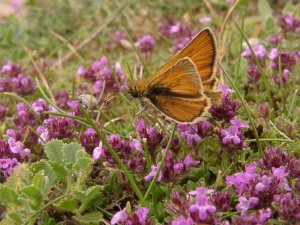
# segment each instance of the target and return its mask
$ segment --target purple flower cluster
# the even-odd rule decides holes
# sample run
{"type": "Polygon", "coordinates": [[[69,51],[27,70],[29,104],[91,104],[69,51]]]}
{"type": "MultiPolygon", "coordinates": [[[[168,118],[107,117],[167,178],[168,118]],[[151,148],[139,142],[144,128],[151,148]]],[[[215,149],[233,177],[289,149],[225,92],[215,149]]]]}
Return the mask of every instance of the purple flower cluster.
{"type": "Polygon", "coordinates": [[[15,126],[15,129],[13,130],[10,129],[7,131],[9,136],[13,137],[17,140],[22,142],[24,138],[26,133],[28,132],[27,141],[31,143],[32,143],[36,142],[37,138],[35,134],[32,131],[28,130],[30,126],[31,127],[33,128],[38,122],[35,114],[23,103],[18,103],[17,106],[18,114],[14,117],[13,122],[15,126]]]}
{"type": "Polygon", "coordinates": [[[279,17],[279,23],[281,27],[285,32],[289,32],[300,33],[300,18],[295,18],[290,12],[289,14],[283,15],[279,17]]]}
{"type": "Polygon", "coordinates": [[[300,221],[300,207],[299,209],[300,201],[300,195],[294,196],[290,193],[285,193],[287,194],[279,195],[274,197],[275,202],[279,204],[278,210],[279,216],[282,219],[286,221],[288,221],[292,224],[298,224],[300,221]]]}
{"type": "MultiPolygon", "coordinates": [[[[221,224],[220,220],[217,216],[216,213],[218,209],[216,206],[225,208],[229,206],[230,202],[230,195],[227,193],[219,193],[217,197],[213,197],[212,192],[213,194],[214,190],[203,187],[199,187],[194,191],[188,192],[190,193],[182,198],[177,190],[173,190],[171,194],[171,200],[170,207],[173,212],[178,215],[178,218],[170,221],[169,225],[185,225],[208,224],[221,224]],[[216,205],[213,204],[216,203],[216,205]]],[[[224,221],[222,224],[229,224],[224,221]]]]}
{"type": "Polygon", "coordinates": [[[220,88],[220,92],[222,93],[222,97],[221,104],[216,105],[212,105],[211,109],[210,107],[210,112],[212,119],[213,120],[218,121],[222,121],[229,122],[235,115],[237,111],[240,107],[240,103],[231,99],[228,94],[231,92],[235,92],[233,90],[229,89],[230,88],[226,85],[221,85],[220,88]]]}
{"type": "Polygon", "coordinates": [[[270,43],[271,43],[275,46],[278,46],[283,40],[283,36],[280,34],[276,34],[274,35],[270,35],[268,39],[270,43]]]}
{"type": "Polygon", "coordinates": [[[188,26],[184,25],[180,23],[175,23],[175,22],[171,20],[167,20],[158,27],[159,31],[164,35],[173,39],[173,49],[176,53],[177,52],[184,48],[192,39],[194,35],[191,28],[188,26]]]}
{"type": "Polygon", "coordinates": [[[152,126],[146,127],[143,119],[138,119],[140,120],[135,120],[133,124],[137,131],[141,140],[144,141],[144,139],[147,143],[147,146],[150,153],[153,158],[155,157],[154,152],[155,154],[155,151],[162,141],[163,139],[163,134],[156,129],[156,127],[152,126]]]}
{"type": "Polygon", "coordinates": [[[75,136],[75,134],[73,130],[74,120],[69,118],[55,117],[44,120],[43,126],[39,126],[37,130],[37,131],[43,140],[44,141],[48,141],[54,139],[58,139],[71,138],[75,136]]]}
{"type": "Polygon", "coordinates": [[[144,36],[137,40],[136,45],[137,47],[141,53],[148,53],[152,52],[152,51],[156,45],[156,42],[153,36],[149,34],[148,35],[144,35],[144,36]]]}
{"type": "Polygon", "coordinates": [[[292,52],[279,52],[277,48],[273,48],[269,54],[269,58],[271,61],[271,67],[276,71],[274,76],[273,77],[273,78],[275,82],[279,87],[280,83],[280,75],[278,74],[279,70],[279,58],[280,58],[282,73],[282,80],[285,87],[287,84],[288,79],[291,73],[292,72],[290,72],[292,68],[300,58],[300,51],[292,52]]]}
{"type": "Polygon", "coordinates": [[[270,208],[268,208],[265,210],[263,209],[258,211],[258,213],[255,212],[250,214],[251,215],[243,216],[237,216],[233,218],[233,220],[232,225],[242,225],[246,224],[251,225],[264,225],[272,215],[272,212],[270,208]]]}
{"type": "Polygon", "coordinates": [[[198,146],[201,141],[202,138],[207,135],[210,128],[210,123],[205,120],[201,120],[195,124],[190,125],[188,124],[179,124],[178,126],[178,130],[181,135],[181,137],[185,140],[188,145],[197,149],[198,146]]]}
{"type": "Polygon", "coordinates": [[[126,225],[151,225],[153,224],[151,220],[148,217],[149,209],[147,208],[138,206],[137,208],[136,206],[135,212],[129,215],[126,209],[126,208],[118,212],[112,217],[111,221],[111,225],[119,224],[126,225]]]}
{"type": "MultiPolygon", "coordinates": [[[[115,67],[111,68],[109,65],[107,58],[103,56],[99,61],[95,61],[89,68],[85,68],[81,66],[77,71],[77,75],[82,77],[87,80],[92,82],[93,84],[93,90],[94,96],[99,96],[99,95],[104,87],[105,85],[105,93],[107,94],[111,92],[116,92],[120,91],[118,84],[120,85],[121,90],[125,88],[125,77],[120,67],[121,66],[116,65],[115,67]]],[[[92,93],[88,93],[86,94],[90,94],[92,93]]]]}
{"type": "Polygon", "coordinates": [[[126,33],[119,31],[115,31],[115,39],[117,44],[121,45],[122,40],[128,40],[127,35],[126,33]]]}
{"type": "Polygon", "coordinates": [[[84,147],[87,152],[92,153],[95,148],[98,147],[100,140],[100,139],[96,133],[92,128],[88,128],[80,137],[80,141],[82,146],[84,147]]]}
{"type": "MultiPolygon", "coordinates": [[[[241,55],[247,59],[248,61],[248,71],[249,79],[251,82],[256,83],[260,80],[261,76],[259,69],[255,62],[254,58],[252,55],[251,50],[247,47],[249,46],[245,46],[244,49],[244,50],[241,55]]],[[[254,44],[252,47],[254,52],[258,59],[261,65],[264,67],[266,62],[266,50],[264,46],[260,44],[254,44]]]]}
{"type": "Polygon", "coordinates": [[[203,25],[204,24],[210,23],[212,20],[212,18],[208,16],[204,16],[199,19],[199,23],[203,25]]]}
{"type": "MultiPolygon", "coordinates": [[[[144,171],[146,167],[146,162],[143,151],[143,147],[141,143],[137,140],[136,139],[124,140],[117,134],[113,134],[109,136],[108,135],[107,139],[112,148],[114,149],[124,163],[126,163],[132,170],[139,171],[144,171]]],[[[99,143],[97,147],[93,149],[93,158],[94,160],[98,160],[99,158],[104,157],[107,161],[111,163],[115,163],[115,162],[112,156],[109,152],[104,146],[102,141],[99,141],[99,143]]],[[[89,131],[90,134],[93,135],[93,132],[89,131]]]]}
{"type": "Polygon", "coordinates": [[[56,92],[54,98],[55,96],[56,103],[59,108],[63,109],[67,109],[69,108],[68,104],[69,100],[70,100],[68,91],[66,90],[58,90],[60,91],[56,92]]]}
{"type": "MultiPolygon", "coordinates": [[[[190,167],[199,165],[200,161],[196,160],[192,160],[194,159],[189,155],[186,156],[184,160],[178,160],[175,162],[173,155],[171,151],[169,151],[164,164],[161,171],[157,178],[157,182],[159,182],[162,180],[168,182],[172,182],[179,178],[179,177],[187,171],[190,167]]],[[[153,165],[151,167],[151,172],[146,176],[143,178],[147,181],[149,181],[156,175],[157,171],[160,164],[159,162],[157,166],[153,165]]],[[[162,150],[162,156],[164,153],[165,149],[162,150]]]]}
{"type": "Polygon", "coordinates": [[[247,144],[244,139],[242,129],[245,128],[249,128],[249,126],[241,121],[236,119],[231,119],[230,122],[230,127],[223,129],[220,130],[219,138],[222,146],[228,153],[232,154],[241,149],[246,147],[248,145],[247,144]]]}
{"type": "Polygon", "coordinates": [[[22,69],[19,66],[15,65],[10,62],[7,62],[0,70],[0,92],[14,92],[21,96],[24,96],[34,94],[35,88],[31,77],[26,76],[22,73],[22,69]]]}
{"type": "Polygon", "coordinates": [[[239,197],[239,202],[236,207],[237,210],[241,212],[241,215],[233,219],[233,224],[265,224],[267,220],[271,217],[273,212],[277,212],[280,219],[293,224],[300,223],[300,208],[295,206],[299,204],[300,198],[299,194],[297,191],[297,183],[300,178],[300,161],[294,157],[291,153],[283,152],[278,148],[266,147],[263,157],[259,161],[258,165],[260,170],[256,167],[258,163],[254,162],[250,165],[246,165],[245,172],[236,173],[226,177],[226,181],[227,185],[232,185],[239,197]],[[292,179],[297,179],[296,184],[289,182],[292,179]]]}
{"type": "Polygon", "coordinates": [[[24,148],[23,142],[17,141],[12,137],[11,137],[6,141],[0,139],[0,156],[1,154],[0,162],[0,169],[3,173],[5,177],[9,177],[15,168],[19,165],[19,161],[23,161],[28,159],[30,156],[31,151],[27,148],[24,148]]]}

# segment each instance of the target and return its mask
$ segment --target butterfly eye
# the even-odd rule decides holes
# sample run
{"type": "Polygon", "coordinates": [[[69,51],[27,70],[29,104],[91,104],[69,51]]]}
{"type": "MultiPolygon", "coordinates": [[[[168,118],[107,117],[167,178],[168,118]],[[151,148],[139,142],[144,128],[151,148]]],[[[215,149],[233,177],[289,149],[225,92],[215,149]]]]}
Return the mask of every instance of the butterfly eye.
{"type": "Polygon", "coordinates": [[[137,92],[136,88],[131,88],[130,90],[129,88],[129,93],[133,98],[137,98],[138,96],[138,90],[137,92]]]}

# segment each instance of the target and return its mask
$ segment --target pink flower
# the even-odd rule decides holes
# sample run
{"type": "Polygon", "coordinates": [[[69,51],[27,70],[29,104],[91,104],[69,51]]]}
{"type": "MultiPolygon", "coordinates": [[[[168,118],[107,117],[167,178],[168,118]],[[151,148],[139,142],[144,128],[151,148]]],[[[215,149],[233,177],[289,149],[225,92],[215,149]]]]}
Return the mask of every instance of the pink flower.
{"type": "Polygon", "coordinates": [[[99,144],[99,146],[94,149],[93,154],[93,158],[94,160],[98,160],[104,153],[104,150],[102,141],[100,141],[99,144]]]}
{"type": "Polygon", "coordinates": [[[212,214],[216,212],[216,207],[213,205],[209,204],[208,197],[207,199],[207,194],[209,194],[213,192],[213,190],[211,189],[207,189],[203,187],[199,187],[201,188],[197,188],[196,191],[190,192],[191,195],[196,195],[196,204],[191,205],[189,208],[190,213],[193,219],[194,217],[194,216],[201,221],[205,221],[210,213],[211,214],[212,214]]]}
{"type": "MultiPolygon", "coordinates": [[[[151,172],[146,176],[143,178],[147,181],[149,181],[154,177],[158,170],[158,168],[160,164],[159,162],[158,165],[158,166],[151,165],[151,172]]],[[[157,178],[157,182],[160,182],[162,178],[162,172],[160,172],[157,178]]]]}
{"type": "Polygon", "coordinates": [[[120,222],[124,222],[128,219],[128,215],[126,211],[126,208],[124,208],[124,209],[120,211],[113,216],[111,220],[111,225],[112,225],[116,224],[120,222]]]}
{"type": "Polygon", "coordinates": [[[211,22],[212,18],[208,16],[203,16],[205,17],[201,17],[199,20],[200,25],[201,24],[205,24],[211,22]]]}

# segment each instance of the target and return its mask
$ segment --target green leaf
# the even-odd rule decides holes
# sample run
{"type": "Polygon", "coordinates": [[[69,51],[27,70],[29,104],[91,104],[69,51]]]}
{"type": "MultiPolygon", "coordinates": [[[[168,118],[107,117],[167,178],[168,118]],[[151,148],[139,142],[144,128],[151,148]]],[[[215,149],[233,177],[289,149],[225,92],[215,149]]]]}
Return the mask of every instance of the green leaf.
{"type": "Polygon", "coordinates": [[[77,151],[76,154],[76,159],[81,158],[87,158],[92,160],[90,156],[83,150],[79,151],[77,151]]]}
{"type": "Polygon", "coordinates": [[[66,211],[72,212],[77,208],[77,204],[75,200],[73,199],[63,199],[62,202],[61,200],[57,206],[59,208],[66,211]]]}
{"type": "Polygon", "coordinates": [[[11,188],[13,190],[18,190],[24,186],[28,185],[29,184],[32,177],[31,172],[28,165],[23,163],[18,166],[7,180],[6,183],[7,187],[11,188]]]}
{"type": "Polygon", "coordinates": [[[79,170],[77,171],[81,171],[85,173],[89,173],[90,165],[91,167],[92,160],[91,158],[87,158],[83,157],[85,158],[77,158],[73,168],[79,170]]]}
{"type": "Polygon", "coordinates": [[[99,223],[102,219],[103,217],[101,213],[99,212],[91,212],[93,213],[89,213],[82,216],[75,216],[74,218],[80,222],[82,224],[99,224],[99,223]]]}
{"type": "Polygon", "coordinates": [[[88,208],[95,204],[97,202],[99,202],[99,198],[101,193],[102,187],[97,185],[89,188],[85,193],[86,196],[82,202],[82,204],[79,209],[79,212],[83,212],[88,208]]]}
{"type": "Polygon", "coordinates": [[[28,197],[34,200],[38,200],[38,199],[42,201],[42,196],[40,190],[39,190],[34,186],[29,186],[24,188],[20,191],[23,193],[28,197]]]}
{"type": "Polygon", "coordinates": [[[63,145],[63,149],[65,156],[64,160],[65,159],[68,163],[75,163],[76,157],[77,152],[79,151],[83,151],[84,153],[84,151],[81,145],[77,143],[68,143],[70,144],[65,144],[63,145]]]}
{"type": "Polygon", "coordinates": [[[59,163],[63,163],[63,159],[65,158],[63,148],[63,142],[60,140],[54,140],[50,142],[48,142],[45,146],[45,152],[49,160],[54,161],[59,163]]]}
{"type": "Polygon", "coordinates": [[[79,201],[83,202],[86,197],[86,195],[85,191],[79,190],[74,190],[74,194],[79,201]]]}
{"type": "Polygon", "coordinates": [[[18,199],[18,195],[11,189],[6,186],[0,186],[0,203],[6,206],[10,205],[11,204],[20,205],[21,203],[18,199]]]}
{"type": "Polygon", "coordinates": [[[65,168],[64,169],[63,165],[53,161],[49,163],[51,164],[53,170],[56,175],[57,179],[58,179],[64,182],[67,182],[67,172],[65,168]]]}
{"type": "Polygon", "coordinates": [[[48,193],[48,192],[53,185],[54,185],[57,178],[53,168],[52,167],[47,161],[42,160],[38,162],[33,164],[32,164],[30,168],[33,174],[37,174],[41,171],[43,171],[44,182],[43,183],[43,191],[44,193],[48,193]]]}
{"type": "Polygon", "coordinates": [[[44,185],[44,180],[45,182],[44,177],[45,177],[44,170],[40,170],[39,172],[35,174],[32,180],[32,184],[36,187],[38,188],[42,188],[44,185]]]}

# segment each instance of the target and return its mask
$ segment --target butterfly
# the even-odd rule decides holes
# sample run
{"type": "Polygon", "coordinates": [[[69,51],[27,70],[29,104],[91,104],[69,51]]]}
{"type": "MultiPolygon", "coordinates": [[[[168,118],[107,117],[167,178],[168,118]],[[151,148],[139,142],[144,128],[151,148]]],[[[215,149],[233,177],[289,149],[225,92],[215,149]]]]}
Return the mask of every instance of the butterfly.
{"type": "Polygon", "coordinates": [[[190,124],[195,123],[200,120],[203,115],[209,110],[212,104],[220,99],[220,93],[216,91],[217,80],[215,76],[216,58],[216,44],[215,37],[210,28],[205,28],[194,37],[185,47],[166,63],[151,77],[137,80],[127,88],[127,92],[134,98],[139,98],[145,111],[148,104],[153,106],[164,115],[178,123],[186,123],[190,124]]]}

